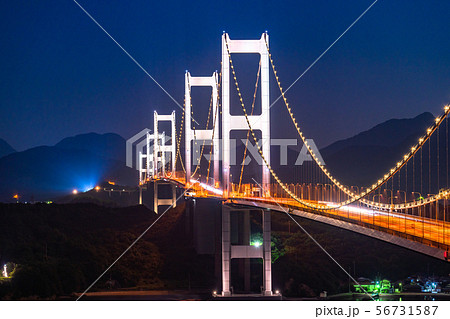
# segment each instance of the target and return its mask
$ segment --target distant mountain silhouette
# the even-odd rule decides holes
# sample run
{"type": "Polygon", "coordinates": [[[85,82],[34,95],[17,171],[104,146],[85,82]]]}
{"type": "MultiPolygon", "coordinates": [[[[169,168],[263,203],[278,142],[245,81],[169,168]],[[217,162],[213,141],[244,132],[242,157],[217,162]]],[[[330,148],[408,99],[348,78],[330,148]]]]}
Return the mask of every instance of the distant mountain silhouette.
{"type": "Polygon", "coordinates": [[[125,140],[117,134],[100,134],[90,133],[64,139],[54,146],[43,146],[34,148],[21,152],[12,153],[0,159],[0,201],[11,201],[13,194],[17,193],[21,196],[23,201],[51,199],[69,193],[74,189],[82,191],[94,187],[99,183],[105,180],[112,180],[122,185],[136,185],[138,176],[136,170],[129,168],[125,166],[125,140]]]}
{"type": "Polygon", "coordinates": [[[95,133],[88,133],[86,134],[82,134],[66,138],[59,142],[55,146],[61,149],[74,150],[83,150],[102,157],[121,161],[125,161],[125,146],[126,140],[119,135],[114,133],[99,134],[95,133]]]}
{"type": "Polygon", "coordinates": [[[349,147],[368,146],[391,147],[397,146],[413,135],[419,137],[419,135],[425,133],[426,128],[433,123],[434,117],[431,113],[425,112],[411,119],[392,119],[377,125],[369,130],[360,133],[350,138],[338,141],[320,150],[320,151],[323,156],[327,156],[343,150],[349,147]]]}
{"type": "Polygon", "coordinates": [[[15,152],[17,151],[9,145],[6,141],[0,138],[0,158],[15,152]]]}
{"type": "MultiPolygon", "coordinates": [[[[38,147],[22,152],[15,152],[0,158],[0,201],[11,201],[13,193],[19,193],[23,200],[31,200],[33,196],[36,201],[70,193],[74,188],[84,190],[106,180],[113,180],[122,185],[136,185],[138,176],[137,171],[125,166],[125,140],[117,134],[102,134],[90,133],[67,138],[53,146],[38,147]]],[[[433,122],[435,117],[430,113],[424,113],[412,119],[395,119],[387,121],[347,139],[336,142],[320,150],[322,156],[329,170],[334,176],[347,185],[369,186],[396,163],[410,146],[416,143],[418,139],[433,122]]],[[[280,147],[273,147],[271,157],[272,166],[283,181],[287,183],[308,183],[322,173],[308,160],[301,165],[293,166],[299,154],[297,150],[287,149],[287,165],[280,165],[280,147]]],[[[253,182],[252,177],[260,181],[261,169],[253,159],[245,169],[243,182],[253,182]]],[[[237,144],[236,162],[231,171],[235,182],[239,182],[240,166],[244,145],[237,144]]],[[[428,157],[424,156],[422,164],[416,159],[415,167],[417,173],[421,167],[428,167],[428,157]]],[[[439,143],[442,153],[446,148],[444,134],[445,130],[441,130],[439,143]]],[[[440,167],[445,167],[446,156],[442,154],[440,167]]],[[[432,148],[436,147],[437,140],[434,136],[431,140],[432,148]]],[[[436,160],[431,164],[432,172],[436,171],[436,160]]],[[[203,176],[207,175],[204,166],[199,172],[203,176]]],[[[445,172],[441,170],[441,181],[445,180],[445,172]]],[[[424,178],[423,185],[425,190],[428,180],[424,178]]],[[[412,169],[411,162],[408,169],[412,169]]]]}
{"type": "MultiPolygon", "coordinates": [[[[425,134],[426,128],[432,125],[435,117],[430,113],[423,113],[411,119],[392,119],[377,125],[368,130],[346,139],[335,142],[319,150],[329,171],[341,182],[347,185],[370,186],[390,169],[406,152],[413,145],[417,143],[419,137],[425,134]]],[[[294,165],[299,154],[296,150],[288,148],[287,157],[288,166],[279,165],[279,148],[275,147],[271,152],[272,166],[283,181],[287,183],[309,183],[313,181],[320,183],[319,178],[323,176],[318,167],[310,161],[306,161],[301,165],[294,165]]],[[[442,152],[446,148],[444,134],[445,130],[441,130],[440,148],[442,152]]],[[[436,149],[436,136],[431,137],[432,149],[436,149]]],[[[428,167],[428,156],[423,157],[423,167],[428,167]]],[[[441,167],[445,167],[445,155],[441,154],[441,167]]],[[[416,160],[415,167],[417,173],[420,169],[420,161],[416,160]]],[[[431,161],[432,171],[436,171],[436,161],[431,161]]],[[[428,189],[428,180],[424,179],[423,184],[424,189],[428,189]]],[[[441,180],[445,180],[444,171],[440,170],[441,180]]],[[[420,176],[416,173],[416,186],[420,181],[420,176]]],[[[412,162],[408,166],[412,172],[412,162]]],[[[327,183],[324,177],[321,182],[327,183]]],[[[411,188],[412,176],[409,181],[411,188]]],[[[405,184],[404,179],[400,183],[405,184]]]]}
{"type": "MultiPolygon", "coordinates": [[[[434,116],[430,113],[423,113],[412,119],[392,119],[378,125],[366,131],[344,140],[338,141],[320,150],[321,153],[330,171],[341,180],[350,185],[359,185],[366,186],[370,185],[394,165],[413,144],[417,143],[418,138],[424,134],[427,127],[431,126],[434,120],[434,116]]],[[[445,140],[442,137],[440,144],[445,140]]],[[[431,143],[435,142],[433,138],[431,143]]],[[[428,159],[425,159],[427,164],[428,159]]]]}

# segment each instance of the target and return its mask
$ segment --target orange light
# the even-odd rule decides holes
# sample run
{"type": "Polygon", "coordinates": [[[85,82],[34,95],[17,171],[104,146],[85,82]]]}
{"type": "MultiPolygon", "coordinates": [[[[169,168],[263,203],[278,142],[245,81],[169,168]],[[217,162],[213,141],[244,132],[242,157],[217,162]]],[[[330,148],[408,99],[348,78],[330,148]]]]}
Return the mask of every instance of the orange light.
{"type": "Polygon", "coordinates": [[[14,199],[18,199],[19,197],[18,193],[17,195],[16,193],[13,197],[14,199]]]}
{"type": "Polygon", "coordinates": [[[109,181],[107,182],[111,185],[115,185],[115,182],[111,181],[109,181]]]}
{"type": "Polygon", "coordinates": [[[96,186],[95,189],[97,191],[101,190],[100,189],[100,186],[96,186]]]}
{"type": "Polygon", "coordinates": [[[78,194],[78,190],[76,189],[75,188],[72,192],[74,195],[78,194]]]}

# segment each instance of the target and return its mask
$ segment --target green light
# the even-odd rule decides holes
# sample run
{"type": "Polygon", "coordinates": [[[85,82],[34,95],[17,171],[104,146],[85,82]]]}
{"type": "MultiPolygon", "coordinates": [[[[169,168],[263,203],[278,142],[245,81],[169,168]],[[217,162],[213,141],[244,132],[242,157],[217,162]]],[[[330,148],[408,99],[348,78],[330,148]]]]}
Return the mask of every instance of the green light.
{"type": "Polygon", "coordinates": [[[256,247],[260,247],[261,246],[261,242],[257,241],[253,242],[252,241],[251,245],[256,247]]]}

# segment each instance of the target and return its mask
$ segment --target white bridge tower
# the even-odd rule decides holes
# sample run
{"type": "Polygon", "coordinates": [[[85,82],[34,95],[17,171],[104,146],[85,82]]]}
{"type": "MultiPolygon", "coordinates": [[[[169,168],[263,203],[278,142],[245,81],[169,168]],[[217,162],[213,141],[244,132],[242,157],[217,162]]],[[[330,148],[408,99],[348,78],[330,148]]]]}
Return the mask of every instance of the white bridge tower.
{"type": "MultiPolygon", "coordinates": [[[[191,141],[196,140],[202,141],[207,145],[212,145],[213,149],[213,156],[212,160],[214,165],[214,186],[219,180],[219,123],[217,103],[218,103],[218,75],[216,71],[209,77],[192,77],[189,72],[186,72],[185,77],[185,153],[186,187],[189,187],[190,183],[192,162],[191,141]],[[212,90],[212,116],[213,128],[211,129],[195,130],[195,137],[191,125],[191,88],[195,86],[210,86],[212,90]]],[[[202,160],[199,157],[198,160],[202,160]]]]}
{"type": "MultiPolygon", "coordinates": [[[[233,130],[248,130],[249,128],[244,115],[237,116],[230,114],[230,69],[229,54],[238,53],[256,53],[260,54],[261,62],[261,115],[248,115],[249,120],[253,130],[257,130],[261,131],[262,137],[260,147],[269,165],[270,163],[270,119],[269,78],[269,58],[267,49],[269,38],[267,33],[263,33],[259,40],[231,40],[226,32],[222,37],[222,173],[224,196],[226,199],[230,191],[230,132],[233,130]]],[[[270,173],[267,167],[263,163],[262,168],[262,196],[266,196],[269,189],[270,177],[270,173]]]]}

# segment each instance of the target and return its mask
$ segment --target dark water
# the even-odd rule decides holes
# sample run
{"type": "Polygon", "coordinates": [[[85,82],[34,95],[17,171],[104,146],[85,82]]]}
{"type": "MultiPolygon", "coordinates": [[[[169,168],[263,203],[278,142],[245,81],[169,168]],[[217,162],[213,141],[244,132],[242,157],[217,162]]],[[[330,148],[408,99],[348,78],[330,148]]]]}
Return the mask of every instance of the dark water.
{"type": "MultiPolygon", "coordinates": [[[[88,295],[81,298],[80,300],[89,301],[184,301],[206,301],[217,300],[221,301],[226,300],[245,300],[249,301],[253,300],[257,300],[261,301],[266,300],[311,300],[313,299],[291,298],[280,297],[274,298],[251,297],[242,295],[235,295],[230,298],[215,298],[209,293],[186,293],[152,294],[133,294],[131,291],[123,295],[107,295],[109,294],[93,296],[88,295]]],[[[381,301],[450,301],[450,294],[421,294],[405,293],[403,294],[382,294],[379,299],[381,301]]],[[[366,301],[371,300],[368,295],[360,294],[341,294],[339,295],[331,296],[326,300],[335,301],[366,301]]],[[[316,300],[325,301],[322,299],[317,299],[316,300]]]]}
{"type": "Polygon", "coordinates": [[[211,300],[212,298],[211,293],[180,293],[158,294],[134,294],[131,292],[126,294],[120,295],[111,295],[107,294],[103,295],[86,295],[81,298],[80,301],[130,301],[192,301],[211,300]]]}
{"type": "MultiPolygon", "coordinates": [[[[381,294],[378,300],[383,301],[450,301],[450,294],[438,293],[440,294],[432,293],[400,293],[396,294],[381,294]]],[[[332,296],[330,296],[328,300],[339,301],[360,301],[362,300],[367,301],[372,299],[368,295],[362,294],[354,294],[348,293],[332,296]]]]}

